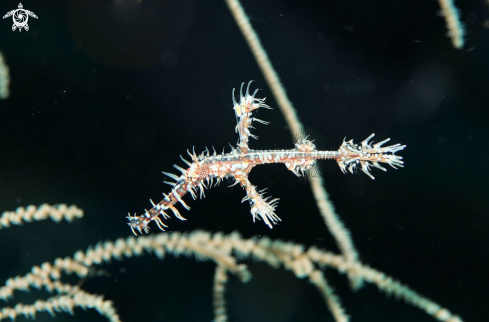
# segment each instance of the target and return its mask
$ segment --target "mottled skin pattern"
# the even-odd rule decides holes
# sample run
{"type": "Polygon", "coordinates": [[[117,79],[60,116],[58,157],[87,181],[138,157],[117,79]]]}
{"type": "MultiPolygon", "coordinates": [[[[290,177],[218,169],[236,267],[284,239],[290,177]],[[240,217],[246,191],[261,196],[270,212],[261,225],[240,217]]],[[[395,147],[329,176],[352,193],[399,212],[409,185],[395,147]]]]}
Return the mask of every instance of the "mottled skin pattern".
{"type": "Polygon", "coordinates": [[[263,190],[259,191],[248,179],[248,175],[254,166],[269,163],[283,163],[291,171],[298,176],[303,176],[309,173],[316,165],[317,160],[335,159],[343,172],[349,171],[353,173],[354,169],[358,168],[374,179],[369,170],[372,166],[386,171],[379,163],[386,163],[394,168],[403,166],[402,157],[396,156],[395,152],[404,149],[405,145],[398,144],[385,147],[380,147],[390,139],[372,145],[368,141],[375,135],[373,134],[358,145],[351,140],[343,143],[337,151],[318,151],[312,141],[305,137],[298,138],[294,149],[289,150],[264,150],[256,151],[249,148],[248,143],[249,136],[257,138],[249,132],[250,125],[255,121],[266,124],[267,122],[252,117],[252,112],[260,107],[271,108],[264,103],[264,99],[255,98],[257,90],[250,96],[249,92],[250,81],[244,95],[242,83],[239,104],[236,100],[233,92],[233,101],[237,122],[236,131],[239,135],[239,141],[236,148],[232,148],[231,152],[227,153],[217,154],[215,150],[211,154],[208,149],[197,156],[193,150],[192,154],[187,150],[192,162],[182,159],[188,166],[187,170],[175,165],[173,166],[183,174],[179,176],[169,173],[162,172],[177,182],[165,182],[173,186],[169,194],[163,194],[163,199],[155,205],[151,200],[153,207],[141,215],[128,215],[129,225],[134,233],[149,232],[148,224],[153,220],[162,231],[166,226],[160,217],[169,218],[167,211],[171,210],[175,216],[181,220],[186,220],[180,213],[175,206],[178,201],[186,210],[191,208],[181,199],[189,192],[195,200],[199,191],[200,198],[205,197],[204,190],[220,183],[223,178],[230,177],[235,179],[234,185],[240,184],[246,192],[243,201],[249,200],[253,221],[257,218],[264,221],[271,229],[280,219],[275,213],[278,198],[272,200],[268,197],[263,198],[263,190]]]}

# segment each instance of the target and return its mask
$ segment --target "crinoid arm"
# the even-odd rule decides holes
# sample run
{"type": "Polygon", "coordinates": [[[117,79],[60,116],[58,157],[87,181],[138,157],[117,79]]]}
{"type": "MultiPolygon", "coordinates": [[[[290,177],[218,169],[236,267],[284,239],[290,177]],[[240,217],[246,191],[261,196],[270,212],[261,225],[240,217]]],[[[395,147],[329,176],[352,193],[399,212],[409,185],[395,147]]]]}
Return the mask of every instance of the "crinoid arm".
{"type": "Polygon", "coordinates": [[[375,167],[385,171],[387,170],[378,163],[386,163],[395,169],[398,169],[395,167],[403,167],[402,157],[395,155],[395,152],[402,150],[407,146],[405,145],[397,144],[384,147],[381,146],[389,141],[389,138],[372,145],[373,142],[368,141],[373,138],[375,134],[371,134],[370,136],[360,143],[360,145],[354,143],[353,140],[343,142],[338,151],[339,155],[336,160],[343,173],[347,173],[347,170],[353,173],[354,169],[358,167],[372,179],[375,179],[369,171],[371,167],[375,167]]]}

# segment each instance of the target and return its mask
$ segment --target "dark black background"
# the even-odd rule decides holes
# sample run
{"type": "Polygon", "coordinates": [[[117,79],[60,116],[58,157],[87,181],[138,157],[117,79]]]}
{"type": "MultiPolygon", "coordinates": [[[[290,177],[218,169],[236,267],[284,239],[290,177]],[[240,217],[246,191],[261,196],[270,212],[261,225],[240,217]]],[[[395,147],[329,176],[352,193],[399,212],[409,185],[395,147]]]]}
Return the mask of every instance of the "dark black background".
{"type": "MultiPolygon", "coordinates": [[[[11,70],[11,97],[0,102],[0,202],[2,211],[44,202],[76,204],[85,210],[85,217],[72,223],[41,222],[0,231],[0,280],[28,272],[33,265],[71,254],[97,242],[131,235],[124,218],[128,211],[140,213],[169,189],[160,171],[172,171],[172,164],[183,165],[178,156],[194,145],[198,152],[211,145],[219,150],[237,142],[231,96],[232,89],[252,79],[273,108],[277,105],[223,1],[35,1],[23,2],[24,8],[33,11],[40,19],[29,18],[30,31],[11,32],[11,18],[0,21],[0,47],[11,70]]],[[[464,50],[452,48],[436,1],[313,1],[244,1],[244,6],[304,124],[314,132],[320,149],[336,150],[345,136],[360,141],[375,131],[377,142],[387,137],[408,146],[402,153],[405,169],[373,170],[374,182],[362,173],[344,175],[333,161],[323,164],[326,187],[343,221],[351,232],[362,261],[398,279],[469,321],[485,320],[489,262],[488,176],[489,74],[489,7],[485,1],[457,1],[467,32],[464,50]]],[[[104,266],[105,276],[89,278],[82,287],[114,301],[123,321],[212,321],[212,264],[183,258],[158,261],[152,255],[104,266]]],[[[245,193],[239,187],[227,188],[228,182],[206,192],[207,199],[194,201],[187,197],[191,211],[181,210],[188,221],[168,220],[172,231],[203,229],[280,238],[337,251],[318,213],[310,189],[280,164],[254,168],[250,180],[281,201],[276,212],[284,221],[272,230],[260,222],[252,222],[248,204],[239,204],[245,193]]],[[[243,286],[234,276],[228,286],[229,317],[233,321],[333,321],[315,287],[287,272],[249,261],[255,280],[243,286]]],[[[348,289],[346,279],[333,271],[326,272],[353,321],[433,321],[431,317],[399,301],[387,298],[370,285],[355,294],[348,289]]],[[[253,131],[261,140],[250,142],[253,149],[292,148],[291,138],[279,109],[259,111],[259,118],[272,122],[253,131]]],[[[56,320],[103,320],[96,312],[77,309],[74,317],[61,313],[56,320]]],[[[17,293],[16,301],[30,303],[47,294],[39,292],[17,293]]],[[[17,7],[17,1],[1,1],[1,15],[17,7]]],[[[37,320],[52,320],[44,312],[37,320]]],[[[154,225],[151,233],[160,233],[154,225]]]]}

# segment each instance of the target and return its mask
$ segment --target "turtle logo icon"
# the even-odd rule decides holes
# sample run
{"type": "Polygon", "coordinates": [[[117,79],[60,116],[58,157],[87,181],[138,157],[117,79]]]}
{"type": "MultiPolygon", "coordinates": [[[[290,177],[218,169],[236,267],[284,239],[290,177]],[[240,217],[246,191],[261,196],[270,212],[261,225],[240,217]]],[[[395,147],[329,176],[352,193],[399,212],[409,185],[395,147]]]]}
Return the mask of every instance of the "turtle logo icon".
{"type": "Polygon", "coordinates": [[[9,12],[3,16],[3,19],[7,18],[11,16],[13,17],[13,20],[12,31],[16,31],[17,27],[20,33],[23,27],[27,32],[29,29],[29,27],[27,23],[28,21],[28,17],[30,16],[34,18],[38,19],[37,15],[36,15],[32,12],[28,10],[23,9],[23,7],[22,3],[19,3],[18,8],[9,12]]]}

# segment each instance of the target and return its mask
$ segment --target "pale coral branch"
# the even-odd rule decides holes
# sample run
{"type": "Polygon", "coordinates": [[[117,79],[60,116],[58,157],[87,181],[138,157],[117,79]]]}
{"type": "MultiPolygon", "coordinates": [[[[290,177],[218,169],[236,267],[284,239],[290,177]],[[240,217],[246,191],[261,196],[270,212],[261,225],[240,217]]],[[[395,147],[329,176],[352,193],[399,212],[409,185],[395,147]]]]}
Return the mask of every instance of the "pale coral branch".
{"type": "Polygon", "coordinates": [[[220,265],[217,265],[215,271],[213,289],[213,295],[214,317],[214,322],[227,322],[228,320],[226,306],[225,292],[228,279],[226,271],[226,268],[220,265]]]}
{"type": "Polygon", "coordinates": [[[77,307],[93,309],[97,310],[101,315],[106,317],[110,322],[119,322],[121,321],[115,310],[111,301],[104,300],[102,296],[98,295],[94,295],[83,291],[79,291],[72,294],[55,296],[45,300],[37,300],[32,305],[19,303],[14,307],[5,307],[0,310],[0,321],[6,319],[15,320],[17,316],[23,316],[26,318],[36,319],[36,313],[47,312],[53,317],[60,312],[65,312],[73,315],[73,309],[77,307]]]}
{"type": "Polygon", "coordinates": [[[462,49],[464,45],[464,39],[465,31],[462,22],[460,21],[460,17],[459,10],[455,7],[454,0],[438,0],[439,4],[441,8],[441,15],[444,17],[448,31],[447,36],[450,37],[453,47],[458,49],[462,49]]]}
{"type": "Polygon", "coordinates": [[[321,271],[316,270],[309,275],[309,279],[312,284],[314,284],[322,296],[324,301],[326,302],[330,311],[337,322],[349,322],[349,316],[345,313],[340,301],[338,297],[334,292],[334,290],[329,284],[327,280],[324,276],[321,271]]]}
{"type": "Polygon", "coordinates": [[[0,99],[5,99],[9,97],[10,95],[10,88],[9,90],[10,82],[10,77],[9,68],[6,63],[3,55],[1,51],[0,54],[0,99]]]}
{"type": "MultiPolygon", "coordinates": [[[[273,67],[263,46],[256,33],[253,29],[243,8],[238,0],[226,0],[227,5],[232,14],[256,61],[273,94],[282,113],[292,134],[303,133],[303,127],[292,104],[287,95],[285,89],[281,83],[278,75],[273,67]]],[[[337,245],[341,252],[349,261],[354,262],[358,259],[358,254],[355,248],[349,232],[337,215],[326,191],[324,188],[322,178],[320,176],[315,180],[311,180],[310,183],[319,210],[329,230],[334,237],[337,245]]],[[[349,281],[353,289],[359,289],[363,283],[357,277],[349,281]]]]}
{"type": "MultiPolygon", "coordinates": [[[[297,278],[308,278],[317,286],[327,305],[333,311],[338,314],[337,321],[346,321],[347,317],[343,312],[332,290],[326,283],[321,268],[328,267],[343,273],[360,277],[367,282],[371,283],[387,294],[391,294],[424,311],[439,321],[450,322],[462,322],[461,318],[385,274],[359,262],[352,263],[343,256],[313,247],[306,250],[303,245],[255,237],[250,239],[244,239],[237,233],[226,235],[219,233],[213,235],[203,231],[198,231],[188,234],[182,234],[178,232],[128,238],[99,244],[95,247],[89,247],[86,252],[78,251],[73,258],[57,259],[53,265],[48,263],[33,268],[31,273],[11,279],[0,290],[4,299],[12,298],[14,289],[27,291],[32,287],[38,288],[43,287],[62,295],[70,295],[69,304],[63,310],[70,312],[74,306],[87,306],[85,298],[76,296],[82,292],[77,286],[66,285],[59,282],[62,273],[76,273],[81,277],[86,276],[90,266],[108,262],[113,258],[117,259],[143,255],[145,250],[149,254],[153,253],[162,260],[167,252],[175,256],[184,255],[194,255],[197,259],[214,261],[220,267],[216,272],[218,284],[222,286],[225,279],[221,274],[225,271],[235,274],[244,282],[250,280],[250,274],[245,265],[236,263],[235,256],[244,259],[253,259],[265,262],[275,268],[283,267],[293,272],[297,278]]],[[[109,303],[103,305],[99,303],[97,307],[105,309],[100,313],[115,322],[111,317],[115,312],[109,303]]],[[[213,298],[219,302],[225,287],[213,291],[222,294],[213,298]]],[[[226,304],[221,301],[218,307],[226,304]]]]}
{"type": "Polygon", "coordinates": [[[83,217],[83,210],[74,205],[68,206],[65,204],[60,204],[54,205],[44,204],[38,207],[31,205],[26,208],[22,207],[18,207],[15,211],[4,211],[0,217],[0,229],[9,227],[12,225],[21,225],[28,222],[37,221],[48,219],[58,222],[64,219],[71,222],[74,219],[83,217]]]}

